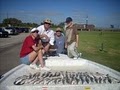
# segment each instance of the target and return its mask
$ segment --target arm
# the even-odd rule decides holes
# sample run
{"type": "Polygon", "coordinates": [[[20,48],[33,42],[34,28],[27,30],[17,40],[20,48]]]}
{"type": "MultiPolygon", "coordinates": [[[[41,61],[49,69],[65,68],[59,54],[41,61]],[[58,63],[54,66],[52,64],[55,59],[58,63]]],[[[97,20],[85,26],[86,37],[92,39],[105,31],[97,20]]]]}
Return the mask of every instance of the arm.
{"type": "Polygon", "coordinates": [[[32,46],[33,50],[36,52],[38,52],[40,49],[39,45],[37,48],[36,45],[37,44],[33,45],[32,46]]]}
{"type": "Polygon", "coordinates": [[[45,48],[45,51],[48,51],[50,46],[53,45],[54,45],[55,37],[54,36],[54,32],[52,30],[49,37],[49,43],[45,46],[44,50],[45,48]]]}
{"type": "Polygon", "coordinates": [[[78,47],[79,43],[79,35],[77,33],[76,38],[76,47],[78,47]]]}
{"type": "Polygon", "coordinates": [[[41,49],[43,49],[43,47],[40,39],[39,42],[36,44],[32,45],[33,50],[36,52],[37,52],[41,49]]]}
{"type": "Polygon", "coordinates": [[[75,33],[76,37],[76,47],[78,47],[79,43],[79,35],[78,30],[76,26],[74,26],[75,33]]]}
{"type": "Polygon", "coordinates": [[[54,32],[52,30],[50,39],[49,43],[50,45],[54,45],[55,37],[54,36],[54,32]]]}

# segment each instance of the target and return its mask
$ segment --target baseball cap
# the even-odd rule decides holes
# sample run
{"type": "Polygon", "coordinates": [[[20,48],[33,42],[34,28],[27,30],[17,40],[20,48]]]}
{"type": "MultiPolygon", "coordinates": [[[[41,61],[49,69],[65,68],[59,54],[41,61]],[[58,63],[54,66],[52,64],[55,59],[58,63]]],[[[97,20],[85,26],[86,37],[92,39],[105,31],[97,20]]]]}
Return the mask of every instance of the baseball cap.
{"type": "Polygon", "coordinates": [[[66,19],[66,23],[68,23],[72,21],[72,18],[71,17],[67,17],[66,19]]]}
{"type": "Polygon", "coordinates": [[[31,31],[31,33],[32,33],[36,31],[38,32],[37,28],[33,28],[31,31]]]}
{"type": "Polygon", "coordinates": [[[51,24],[53,22],[49,19],[46,19],[45,18],[44,23],[51,24]]]}

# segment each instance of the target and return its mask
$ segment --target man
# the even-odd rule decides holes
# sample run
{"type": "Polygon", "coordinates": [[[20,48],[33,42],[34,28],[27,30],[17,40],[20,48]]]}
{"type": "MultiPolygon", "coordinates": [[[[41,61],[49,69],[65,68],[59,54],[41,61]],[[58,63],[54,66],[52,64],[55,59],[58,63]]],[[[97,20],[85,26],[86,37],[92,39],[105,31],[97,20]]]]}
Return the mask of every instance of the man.
{"type": "Polygon", "coordinates": [[[74,25],[72,21],[73,21],[71,17],[67,17],[66,19],[65,32],[66,39],[65,46],[67,49],[68,57],[72,58],[73,56],[73,59],[78,59],[79,55],[77,51],[78,43],[78,37],[79,39],[76,26],[74,25]]]}
{"type": "Polygon", "coordinates": [[[37,28],[33,28],[30,33],[30,35],[26,37],[23,43],[20,54],[21,63],[26,64],[31,66],[29,67],[39,70],[40,69],[39,66],[38,68],[36,64],[39,60],[40,65],[41,63],[41,70],[51,70],[49,68],[45,67],[43,60],[43,56],[42,52],[43,52],[42,48],[43,48],[38,38],[38,32],[37,28]]]}
{"type": "Polygon", "coordinates": [[[50,19],[46,19],[45,21],[44,19],[44,24],[36,28],[39,30],[39,34],[44,47],[45,52],[47,53],[48,52],[51,45],[54,45],[54,31],[50,29],[51,25],[51,20],[50,19]]]}
{"type": "Polygon", "coordinates": [[[65,52],[65,37],[63,33],[62,32],[61,28],[58,27],[56,30],[55,37],[55,45],[57,49],[57,53],[59,53],[64,54],[65,52]]]}

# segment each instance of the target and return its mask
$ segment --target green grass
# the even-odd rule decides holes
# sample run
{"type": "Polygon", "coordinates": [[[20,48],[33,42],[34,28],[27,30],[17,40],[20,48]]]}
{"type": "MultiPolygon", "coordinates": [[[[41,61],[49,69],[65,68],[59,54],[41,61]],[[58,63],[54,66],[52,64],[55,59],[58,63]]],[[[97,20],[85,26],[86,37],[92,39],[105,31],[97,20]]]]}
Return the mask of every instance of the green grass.
{"type": "Polygon", "coordinates": [[[89,31],[91,32],[84,31],[80,31],[79,34],[79,49],[78,47],[79,52],[82,52],[83,53],[82,58],[83,58],[99,63],[109,67],[116,70],[120,72],[120,32],[116,32],[104,31],[100,32],[102,31],[89,31]]]}

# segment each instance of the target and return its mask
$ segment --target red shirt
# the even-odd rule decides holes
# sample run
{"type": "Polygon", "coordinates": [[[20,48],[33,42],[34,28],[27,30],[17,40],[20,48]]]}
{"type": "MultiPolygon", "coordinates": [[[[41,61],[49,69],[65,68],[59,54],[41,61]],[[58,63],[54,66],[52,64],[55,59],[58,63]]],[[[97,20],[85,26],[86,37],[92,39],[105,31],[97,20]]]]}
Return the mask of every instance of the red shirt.
{"type": "Polygon", "coordinates": [[[20,54],[20,58],[25,56],[32,52],[33,51],[34,51],[32,47],[33,45],[37,44],[37,40],[32,38],[32,36],[30,35],[26,37],[23,43],[22,48],[20,54]]]}

